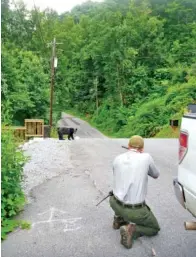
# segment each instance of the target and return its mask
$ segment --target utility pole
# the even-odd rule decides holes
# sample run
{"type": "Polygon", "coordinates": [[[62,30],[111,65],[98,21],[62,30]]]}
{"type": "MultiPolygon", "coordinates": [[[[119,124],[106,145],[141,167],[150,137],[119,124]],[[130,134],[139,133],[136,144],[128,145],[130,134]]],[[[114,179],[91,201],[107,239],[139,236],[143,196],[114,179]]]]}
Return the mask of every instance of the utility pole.
{"type": "Polygon", "coordinates": [[[56,50],[56,40],[55,37],[52,43],[52,51],[51,66],[51,80],[50,95],[50,128],[52,128],[52,113],[53,103],[53,99],[54,83],[54,79],[55,69],[54,65],[56,50]]]}

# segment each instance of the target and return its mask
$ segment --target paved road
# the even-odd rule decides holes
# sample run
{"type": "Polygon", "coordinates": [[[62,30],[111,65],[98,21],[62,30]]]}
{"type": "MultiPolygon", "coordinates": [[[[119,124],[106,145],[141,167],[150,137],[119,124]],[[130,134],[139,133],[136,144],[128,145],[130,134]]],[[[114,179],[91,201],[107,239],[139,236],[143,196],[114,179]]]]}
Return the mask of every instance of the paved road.
{"type": "Polygon", "coordinates": [[[58,126],[61,127],[68,127],[77,128],[77,134],[75,134],[81,138],[106,138],[104,135],[94,128],[90,126],[89,125],[87,122],[77,118],[65,113],[62,113],[61,120],[58,121],[58,126]]]}
{"type": "MultiPolygon", "coordinates": [[[[72,167],[69,171],[64,173],[38,186],[31,191],[35,201],[26,207],[22,217],[32,222],[32,227],[29,231],[21,230],[15,232],[9,235],[8,239],[2,243],[2,256],[7,257],[122,257],[126,257],[130,256],[139,257],[145,257],[152,256],[151,247],[155,249],[157,257],[196,257],[196,236],[195,232],[188,232],[184,230],[182,222],[193,219],[189,213],[182,209],[175,198],[172,186],[172,177],[176,174],[177,152],[177,140],[153,139],[145,140],[145,150],[152,154],[161,171],[161,177],[157,180],[149,179],[149,188],[147,201],[156,215],[161,226],[161,230],[159,235],[153,238],[142,238],[136,241],[132,249],[128,250],[121,246],[119,242],[120,238],[119,231],[114,231],[111,227],[112,223],[113,213],[109,206],[108,201],[103,202],[99,207],[95,207],[96,203],[111,189],[112,175],[111,165],[114,157],[118,154],[126,150],[120,147],[127,144],[127,139],[108,139],[97,132],[97,139],[94,133],[91,139],[86,137],[86,131],[80,133],[80,137],[85,137],[71,142],[69,146],[71,155],[72,167]]],[[[80,127],[80,130],[86,128],[91,136],[93,130],[83,123],[80,127]]]]}

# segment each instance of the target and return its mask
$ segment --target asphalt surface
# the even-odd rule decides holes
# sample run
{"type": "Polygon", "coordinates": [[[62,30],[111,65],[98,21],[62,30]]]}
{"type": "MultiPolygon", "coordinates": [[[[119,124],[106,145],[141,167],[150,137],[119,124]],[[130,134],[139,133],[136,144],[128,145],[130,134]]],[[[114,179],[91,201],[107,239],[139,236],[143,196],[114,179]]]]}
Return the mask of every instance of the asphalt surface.
{"type": "Polygon", "coordinates": [[[193,231],[185,231],[183,225],[184,221],[190,221],[195,219],[191,215],[178,204],[173,191],[172,180],[176,173],[177,167],[177,158],[178,142],[174,139],[151,139],[145,140],[145,151],[151,153],[161,172],[161,176],[158,180],[149,179],[149,187],[147,201],[158,220],[160,224],[161,228],[159,235],[151,238],[143,237],[134,242],[133,248],[129,250],[125,249],[120,243],[120,236],[119,232],[112,229],[113,212],[110,208],[107,200],[97,207],[94,205],[111,190],[112,182],[112,162],[115,156],[126,151],[120,146],[127,145],[128,139],[108,139],[91,127],[85,122],[64,116],[64,119],[67,125],[77,125],[79,129],[77,135],[80,139],[72,141],[69,146],[71,154],[72,168],[58,176],[47,181],[33,189],[31,193],[34,200],[31,204],[27,205],[20,218],[31,221],[33,227],[29,230],[18,230],[8,236],[8,239],[2,243],[2,257],[9,257],[110,257],[126,257],[130,256],[139,257],[143,257],[152,256],[152,248],[154,248],[157,257],[196,257],[196,233],[193,231]]]}
{"type": "Polygon", "coordinates": [[[106,138],[105,136],[96,129],[90,126],[89,125],[86,121],[82,120],[72,116],[65,113],[62,113],[61,121],[60,119],[58,122],[58,127],[71,127],[75,129],[77,128],[77,131],[76,136],[78,136],[82,138],[106,138]]]}

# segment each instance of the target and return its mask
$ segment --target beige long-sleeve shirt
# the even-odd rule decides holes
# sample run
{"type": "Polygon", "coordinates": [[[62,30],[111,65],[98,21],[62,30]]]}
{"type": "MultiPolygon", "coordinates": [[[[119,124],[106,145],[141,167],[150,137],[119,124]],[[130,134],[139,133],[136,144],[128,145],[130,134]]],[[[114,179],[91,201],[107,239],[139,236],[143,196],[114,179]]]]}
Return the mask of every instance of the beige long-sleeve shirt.
{"type": "Polygon", "coordinates": [[[150,154],[146,153],[140,153],[133,149],[131,149],[125,153],[120,155],[116,157],[113,163],[113,192],[115,197],[126,204],[138,204],[144,202],[147,194],[148,179],[148,175],[154,178],[158,178],[160,173],[155,164],[150,154]]]}

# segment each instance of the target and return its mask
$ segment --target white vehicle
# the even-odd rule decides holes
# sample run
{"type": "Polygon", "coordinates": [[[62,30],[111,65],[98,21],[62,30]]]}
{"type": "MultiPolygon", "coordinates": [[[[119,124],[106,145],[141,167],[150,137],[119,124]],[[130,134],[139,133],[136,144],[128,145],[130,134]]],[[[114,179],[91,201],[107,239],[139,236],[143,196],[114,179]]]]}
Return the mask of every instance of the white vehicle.
{"type": "MultiPolygon", "coordinates": [[[[184,115],[182,119],[180,135],[179,140],[179,158],[178,175],[176,179],[174,179],[173,183],[176,196],[181,205],[185,208],[196,218],[196,112],[194,113],[189,113],[184,115]]],[[[186,229],[196,229],[196,223],[192,222],[192,226],[189,228],[185,226],[188,224],[184,224],[186,229]]]]}

